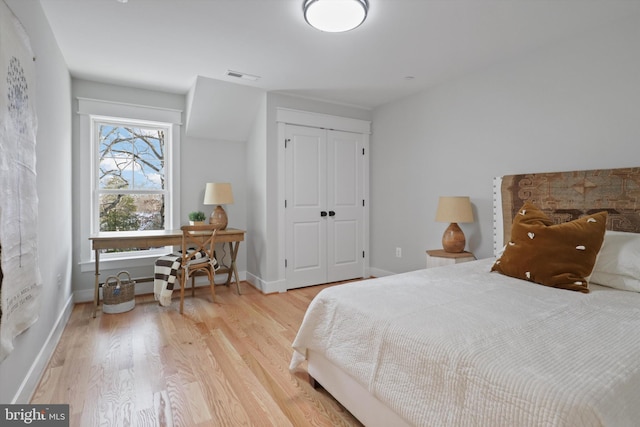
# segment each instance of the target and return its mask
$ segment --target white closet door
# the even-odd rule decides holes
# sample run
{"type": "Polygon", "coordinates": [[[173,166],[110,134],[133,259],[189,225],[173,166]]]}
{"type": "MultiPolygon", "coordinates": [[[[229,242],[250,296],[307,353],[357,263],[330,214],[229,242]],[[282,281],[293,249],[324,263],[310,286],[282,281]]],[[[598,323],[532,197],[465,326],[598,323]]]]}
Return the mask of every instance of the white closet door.
{"type": "Polygon", "coordinates": [[[326,152],[326,130],[297,126],[286,126],[286,133],[285,167],[286,209],[286,233],[287,289],[327,282],[327,216],[321,216],[321,212],[326,212],[327,189],[326,152]]]}
{"type": "Polygon", "coordinates": [[[286,234],[285,238],[286,276],[288,289],[317,284],[362,277],[364,272],[363,243],[363,161],[363,138],[361,134],[290,125],[287,125],[285,133],[286,140],[285,161],[286,234]]]}
{"type": "Polygon", "coordinates": [[[363,210],[362,188],[363,148],[362,134],[336,131],[328,131],[327,136],[327,208],[329,212],[327,226],[327,246],[328,282],[363,277],[363,239],[362,232],[363,210]]]}

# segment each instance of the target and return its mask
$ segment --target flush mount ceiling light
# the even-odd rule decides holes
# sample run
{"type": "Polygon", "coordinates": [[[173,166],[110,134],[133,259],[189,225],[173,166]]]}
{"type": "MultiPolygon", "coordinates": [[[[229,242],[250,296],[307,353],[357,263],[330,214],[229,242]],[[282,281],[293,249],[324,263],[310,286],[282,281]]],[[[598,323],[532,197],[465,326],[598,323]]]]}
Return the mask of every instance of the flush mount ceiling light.
{"type": "Polygon", "coordinates": [[[303,6],[305,20],[313,27],[326,32],[343,32],[351,30],[362,24],[366,18],[369,6],[367,0],[305,0],[303,6]]]}

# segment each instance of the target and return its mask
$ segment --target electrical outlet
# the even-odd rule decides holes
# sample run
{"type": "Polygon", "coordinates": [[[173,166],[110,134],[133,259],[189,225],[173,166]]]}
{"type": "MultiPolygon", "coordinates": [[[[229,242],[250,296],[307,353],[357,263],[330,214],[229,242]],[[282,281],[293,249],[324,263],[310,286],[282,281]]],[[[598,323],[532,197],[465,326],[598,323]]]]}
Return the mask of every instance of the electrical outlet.
{"type": "Polygon", "coordinates": [[[402,256],[402,249],[400,247],[396,247],[396,256],[397,258],[401,258],[402,256]]]}

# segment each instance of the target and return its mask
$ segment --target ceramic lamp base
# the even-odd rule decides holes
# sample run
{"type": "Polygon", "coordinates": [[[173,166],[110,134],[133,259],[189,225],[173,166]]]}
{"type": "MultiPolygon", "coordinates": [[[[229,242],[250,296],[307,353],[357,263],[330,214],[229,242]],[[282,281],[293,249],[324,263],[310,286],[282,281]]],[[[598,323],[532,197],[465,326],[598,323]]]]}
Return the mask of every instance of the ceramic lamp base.
{"type": "Polygon", "coordinates": [[[228,223],[228,219],[225,210],[219,204],[214,210],[210,216],[209,221],[210,225],[215,225],[215,228],[222,230],[226,229],[228,223]]]}
{"type": "Polygon", "coordinates": [[[457,223],[451,223],[445,231],[443,235],[442,242],[443,248],[446,252],[455,253],[459,253],[463,252],[465,247],[466,243],[465,237],[463,232],[460,228],[457,223]]]}

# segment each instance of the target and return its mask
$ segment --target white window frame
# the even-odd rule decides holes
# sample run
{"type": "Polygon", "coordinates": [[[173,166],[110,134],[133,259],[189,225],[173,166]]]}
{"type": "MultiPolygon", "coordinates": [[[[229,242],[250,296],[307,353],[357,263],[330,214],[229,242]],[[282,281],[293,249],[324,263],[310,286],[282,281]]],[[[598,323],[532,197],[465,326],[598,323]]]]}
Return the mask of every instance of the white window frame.
{"type": "MultiPolygon", "coordinates": [[[[95,134],[96,122],[111,122],[131,124],[142,126],[164,127],[168,130],[165,151],[165,228],[170,229],[178,228],[180,202],[178,176],[179,178],[181,119],[182,111],[177,110],[111,102],[84,98],[78,98],[78,112],[80,119],[80,199],[81,271],[93,271],[95,267],[95,255],[91,248],[89,236],[99,231],[96,185],[98,162],[98,147],[95,134]]],[[[148,258],[166,254],[170,248],[101,254],[101,269],[135,267],[149,264],[148,258]]]]}

